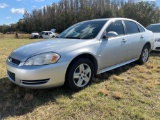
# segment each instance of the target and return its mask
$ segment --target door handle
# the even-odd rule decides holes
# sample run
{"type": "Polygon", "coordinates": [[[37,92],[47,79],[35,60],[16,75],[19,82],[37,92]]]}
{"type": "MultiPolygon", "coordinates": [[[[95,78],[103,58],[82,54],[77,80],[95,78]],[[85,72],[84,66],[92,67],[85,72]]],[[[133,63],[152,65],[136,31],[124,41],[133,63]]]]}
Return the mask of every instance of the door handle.
{"type": "Polygon", "coordinates": [[[145,37],[142,36],[139,38],[143,39],[145,37]]]}
{"type": "Polygon", "coordinates": [[[122,39],[122,41],[124,44],[127,40],[126,39],[122,39]]]}

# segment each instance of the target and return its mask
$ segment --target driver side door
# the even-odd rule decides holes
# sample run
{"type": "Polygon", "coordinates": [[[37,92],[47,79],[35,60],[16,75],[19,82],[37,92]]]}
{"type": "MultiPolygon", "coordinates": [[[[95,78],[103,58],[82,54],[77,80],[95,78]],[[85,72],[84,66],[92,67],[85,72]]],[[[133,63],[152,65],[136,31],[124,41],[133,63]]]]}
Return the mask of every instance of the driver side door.
{"type": "Polygon", "coordinates": [[[101,50],[102,48],[100,55],[100,68],[98,69],[102,70],[109,67],[125,62],[127,59],[127,49],[126,51],[127,45],[127,39],[125,35],[125,31],[124,26],[121,20],[116,20],[118,21],[114,21],[107,27],[105,32],[107,33],[113,31],[111,32],[115,32],[119,35],[115,37],[111,37],[107,39],[103,39],[102,37],[101,44],[101,50]]]}

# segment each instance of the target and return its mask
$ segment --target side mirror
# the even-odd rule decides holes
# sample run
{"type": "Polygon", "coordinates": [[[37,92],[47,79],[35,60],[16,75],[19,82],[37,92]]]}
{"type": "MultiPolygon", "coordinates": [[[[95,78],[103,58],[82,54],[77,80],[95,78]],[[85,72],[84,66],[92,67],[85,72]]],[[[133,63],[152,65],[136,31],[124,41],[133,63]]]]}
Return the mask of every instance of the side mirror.
{"type": "Polygon", "coordinates": [[[106,35],[103,36],[103,39],[107,39],[113,37],[117,37],[118,35],[118,33],[113,31],[109,31],[106,35]]]}

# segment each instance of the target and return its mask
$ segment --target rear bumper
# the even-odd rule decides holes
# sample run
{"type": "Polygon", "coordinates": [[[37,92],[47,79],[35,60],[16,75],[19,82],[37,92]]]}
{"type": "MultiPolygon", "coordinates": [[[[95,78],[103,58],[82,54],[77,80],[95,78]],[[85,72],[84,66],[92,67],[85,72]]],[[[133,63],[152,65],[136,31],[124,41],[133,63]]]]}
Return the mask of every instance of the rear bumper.
{"type": "Polygon", "coordinates": [[[67,68],[69,64],[69,62],[65,62],[53,64],[40,66],[17,66],[7,61],[7,75],[9,80],[14,83],[20,86],[30,88],[38,89],[43,88],[47,88],[59,86],[63,85],[65,81],[65,76],[67,68]]]}

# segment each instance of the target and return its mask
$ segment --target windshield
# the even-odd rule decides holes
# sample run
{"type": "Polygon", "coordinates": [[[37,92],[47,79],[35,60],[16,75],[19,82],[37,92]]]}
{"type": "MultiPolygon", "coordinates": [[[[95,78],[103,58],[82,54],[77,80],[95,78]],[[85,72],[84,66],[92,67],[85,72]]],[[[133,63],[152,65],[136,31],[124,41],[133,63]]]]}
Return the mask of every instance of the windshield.
{"type": "Polygon", "coordinates": [[[100,21],[95,20],[97,21],[89,21],[78,23],[72,26],[61,33],[58,37],[58,38],[62,38],[75,39],[91,39],[96,37],[105,23],[108,21],[106,20],[98,20],[100,21]]]}
{"type": "Polygon", "coordinates": [[[160,33],[160,25],[150,25],[147,27],[146,28],[154,33],[160,33]]]}
{"type": "Polygon", "coordinates": [[[41,35],[45,34],[45,32],[40,32],[40,36],[41,35]]]}

